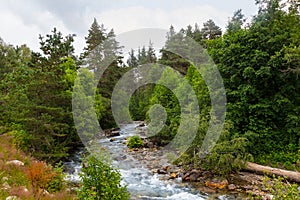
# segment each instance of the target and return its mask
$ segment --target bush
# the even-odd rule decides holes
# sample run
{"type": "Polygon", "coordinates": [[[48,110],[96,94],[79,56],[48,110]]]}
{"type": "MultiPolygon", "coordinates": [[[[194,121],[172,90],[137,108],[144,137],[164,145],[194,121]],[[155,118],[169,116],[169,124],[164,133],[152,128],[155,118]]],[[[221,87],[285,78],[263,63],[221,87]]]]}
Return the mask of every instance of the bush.
{"type": "Polygon", "coordinates": [[[247,160],[251,160],[251,155],[247,153],[244,146],[246,142],[244,138],[238,138],[231,140],[217,143],[209,154],[204,158],[199,162],[201,162],[204,169],[213,171],[215,173],[223,176],[227,176],[229,174],[234,171],[238,171],[244,168],[245,163],[247,160]]]}
{"type": "Polygon", "coordinates": [[[274,200],[279,200],[283,199],[288,200],[300,199],[300,194],[298,190],[299,185],[289,183],[288,181],[281,177],[276,178],[273,174],[273,179],[271,179],[268,177],[267,176],[263,178],[263,179],[265,190],[274,195],[274,200]]]}
{"type": "Polygon", "coordinates": [[[82,180],[82,186],[78,192],[78,199],[87,200],[129,200],[129,194],[126,189],[126,186],[122,186],[120,182],[121,182],[121,174],[117,170],[112,168],[110,165],[105,162],[98,159],[94,156],[89,156],[84,163],[86,163],[84,167],[82,168],[82,172],[80,176],[82,180]]]}
{"type": "Polygon", "coordinates": [[[43,190],[46,190],[50,192],[55,192],[61,190],[63,185],[63,180],[62,169],[61,167],[57,167],[53,170],[52,167],[48,165],[44,162],[37,161],[35,162],[34,162],[27,168],[26,173],[27,176],[30,181],[33,193],[36,198],[38,198],[43,190]]]}
{"type": "Polygon", "coordinates": [[[141,138],[139,137],[141,136],[135,135],[133,136],[132,136],[128,139],[127,146],[130,148],[138,148],[143,147],[143,142],[141,138]]]}

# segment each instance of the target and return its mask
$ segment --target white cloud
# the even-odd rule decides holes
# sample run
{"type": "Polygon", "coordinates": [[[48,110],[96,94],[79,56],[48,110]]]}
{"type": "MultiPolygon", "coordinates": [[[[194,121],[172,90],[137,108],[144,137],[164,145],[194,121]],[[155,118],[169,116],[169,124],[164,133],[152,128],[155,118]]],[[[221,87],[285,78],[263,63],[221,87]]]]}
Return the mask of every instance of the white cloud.
{"type": "Polygon", "coordinates": [[[93,17],[95,15],[99,22],[103,23],[107,27],[114,28],[117,33],[128,31],[135,29],[144,28],[159,28],[168,29],[171,24],[178,29],[184,28],[189,24],[193,25],[196,23],[201,26],[203,23],[209,19],[213,19],[219,26],[224,27],[230,15],[231,14],[214,8],[210,6],[191,6],[179,8],[170,11],[154,8],[147,8],[140,6],[130,7],[110,10],[100,13],[92,13],[93,17]]]}
{"type": "Polygon", "coordinates": [[[183,7],[177,6],[170,9],[157,6],[153,7],[139,4],[139,5],[105,8],[107,9],[99,11],[99,6],[92,6],[81,1],[76,4],[68,6],[70,4],[57,5],[57,7],[62,6],[64,8],[56,8],[56,4],[48,5],[34,2],[30,6],[25,1],[15,1],[8,3],[1,3],[4,5],[0,9],[0,36],[8,43],[15,45],[20,45],[25,43],[36,52],[39,48],[38,34],[44,35],[48,33],[55,27],[65,35],[73,33],[77,34],[74,45],[77,53],[81,52],[85,44],[85,37],[92,22],[95,16],[99,23],[103,23],[107,29],[113,28],[117,34],[128,31],[144,28],[156,28],[169,29],[171,23],[178,32],[180,28],[185,28],[189,24],[193,26],[196,22],[200,26],[209,19],[213,19],[219,27],[224,28],[228,19],[233,14],[209,5],[201,5],[183,4],[183,7]],[[71,17],[74,12],[74,18],[71,17]],[[66,13],[63,13],[64,9],[66,13]]]}

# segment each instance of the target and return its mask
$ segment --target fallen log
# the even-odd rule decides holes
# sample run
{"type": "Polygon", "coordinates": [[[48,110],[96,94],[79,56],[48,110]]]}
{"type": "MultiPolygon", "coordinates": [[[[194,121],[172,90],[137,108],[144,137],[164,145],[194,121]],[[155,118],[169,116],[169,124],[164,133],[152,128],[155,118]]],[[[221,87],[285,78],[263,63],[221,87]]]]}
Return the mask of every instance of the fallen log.
{"type": "Polygon", "coordinates": [[[290,171],[276,168],[268,167],[270,166],[265,166],[249,162],[247,162],[246,165],[246,170],[260,174],[275,175],[285,177],[287,180],[295,182],[300,183],[300,173],[295,171],[290,171]]]}

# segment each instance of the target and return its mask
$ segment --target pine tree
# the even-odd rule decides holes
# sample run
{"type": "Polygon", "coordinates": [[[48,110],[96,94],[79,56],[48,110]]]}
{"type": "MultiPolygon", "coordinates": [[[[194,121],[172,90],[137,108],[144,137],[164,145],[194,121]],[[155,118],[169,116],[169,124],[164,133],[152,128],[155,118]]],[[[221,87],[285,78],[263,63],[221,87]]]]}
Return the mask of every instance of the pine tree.
{"type": "Polygon", "coordinates": [[[153,43],[150,41],[149,40],[149,44],[147,52],[147,63],[155,63],[157,59],[155,53],[155,51],[153,47],[153,43]]]}
{"type": "Polygon", "coordinates": [[[208,21],[203,24],[203,28],[201,30],[202,34],[203,32],[203,37],[206,39],[215,39],[221,36],[222,34],[221,28],[216,25],[213,20],[209,19],[208,21]]]}
{"type": "Polygon", "coordinates": [[[95,17],[94,20],[89,30],[88,31],[88,36],[86,37],[85,38],[87,46],[87,47],[84,48],[85,52],[87,52],[89,53],[95,49],[98,45],[102,44],[105,39],[106,39],[106,35],[105,33],[106,29],[105,29],[103,24],[100,26],[97,21],[95,17]]]}
{"type": "Polygon", "coordinates": [[[229,32],[233,32],[237,31],[241,29],[243,24],[245,21],[244,15],[242,14],[242,10],[240,9],[236,11],[235,11],[233,16],[228,23],[226,27],[227,31],[229,32]]]}
{"type": "Polygon", "coordinates": [[[127,61],[127,65],[132,68],[133,68],[137,67],[139,63],[138,64],[138,60],[136,56],[135,57],[135,53],[133,49],[131,49],[131,51],[129,53],[129,57],[127,61]]]}

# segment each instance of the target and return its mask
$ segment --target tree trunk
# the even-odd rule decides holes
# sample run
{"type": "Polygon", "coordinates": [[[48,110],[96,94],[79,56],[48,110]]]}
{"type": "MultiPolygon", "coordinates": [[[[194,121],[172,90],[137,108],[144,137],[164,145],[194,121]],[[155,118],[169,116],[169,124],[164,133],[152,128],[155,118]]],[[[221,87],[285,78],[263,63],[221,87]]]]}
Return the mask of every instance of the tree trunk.
{"type": "Polygon", "coordinates": [[[299,183],[300,183],[300,173],[295,171],[291,171],[275,168],[270,167],[256,164],[255,163],[247,162],[246,167],[247,170],[260,174],[272,174],[285,177],[288,180],[293,181],[299,183]]]}

